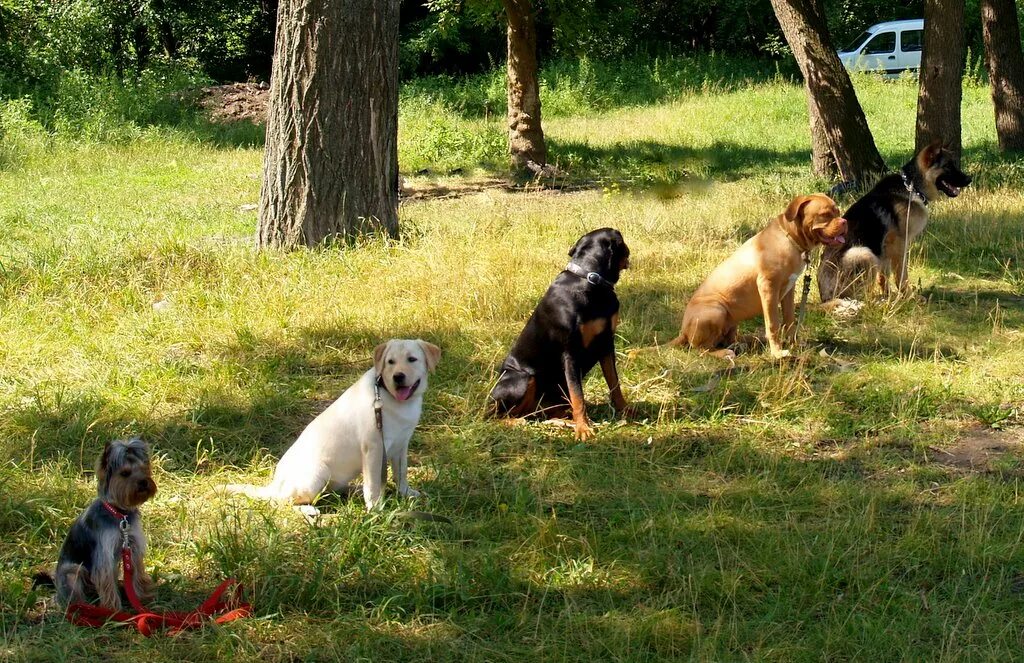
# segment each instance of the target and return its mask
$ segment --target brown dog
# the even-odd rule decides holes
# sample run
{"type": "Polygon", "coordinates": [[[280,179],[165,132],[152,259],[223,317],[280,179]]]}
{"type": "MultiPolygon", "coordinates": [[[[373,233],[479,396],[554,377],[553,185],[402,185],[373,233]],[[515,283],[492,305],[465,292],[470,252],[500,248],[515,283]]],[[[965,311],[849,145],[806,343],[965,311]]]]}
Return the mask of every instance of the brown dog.
{"type": "Polygon", "coordinates": [[[680,335],[668,344],[706,350],[719,357],[730,358],[736,355],[728,346],[735,343],[738,323],[763,313],[767,338],[773,358],[789,357],[789,351],[782,348],[780,330],[791,343],[795,334],[794,301],[797,279],[809,260],[809,254],[818,244],[839,245],[845,241],[846,223],[834,201],[825,195],[816,194],[793,199],[784,213],[779,215],[763,230],[746,242],[714,270],[694,293],[685,310],[680,335]]]}

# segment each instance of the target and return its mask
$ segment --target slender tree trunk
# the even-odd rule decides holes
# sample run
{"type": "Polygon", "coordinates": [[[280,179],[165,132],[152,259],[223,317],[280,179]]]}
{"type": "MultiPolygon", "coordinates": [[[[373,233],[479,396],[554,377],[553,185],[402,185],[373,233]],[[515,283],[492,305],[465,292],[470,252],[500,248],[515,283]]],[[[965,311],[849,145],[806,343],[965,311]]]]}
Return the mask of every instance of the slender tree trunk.
{"type": "Polygon", "coordinates": [[[150,0],[150,9],[154,17],[156,26],[157,34],[162,49],[166,58],[175,58],[177,55],[178,44],[173,31],[173,26],[169,17],[169,12],[165,0],[150,0]]]}
{"type": "Polygon", "coordinates": [[[924,13],[924,33],[920,75],[916,131],[916,147],[918,151],[937,140],[948,146],[959,160],[961,151],[961,116],[962,82],[965,61],[964,0],[925,0],[924,13]]]}
{"type": "Polygon", "coordinates": [[[1006,151],[1024,150],[1024,56],[1022,52],[1019,20],[1014,0],[981,0],[980,5],[987,66],[995,111],[996,130],[1000,149],[1006,151]]]}
{"type": "Polygon", "coordinates": [[[839,176],[843,180],[866,181],[874,175],[885,171],[885,165],[874,143],[872,135],[848,74],[840,61],[830,38],[820,0],[770,0],[784,34],[804,78],[808,99],[811,128],[814,172],[825,177],[839,176]]]}
{"type": "Polygon", "coordinates": [[[529,160],[543,166],[546,162],[546,147],[541,122],[541,104],[539,93],[537,50],[537,40],[534,11],[531,0],[503,0],[507,19],[507,77],[509,148],[513,168],[523,169],[529,160]]]}
{"type": "Polygon", "coordinates": [[[283,0],[279,3],[260,204],[257,244],[262,247],[316,246],[326,240],[382,230],[395,237],[398,231],[397,107],[398,103],[398,30],[399,0],[283,0]]]}

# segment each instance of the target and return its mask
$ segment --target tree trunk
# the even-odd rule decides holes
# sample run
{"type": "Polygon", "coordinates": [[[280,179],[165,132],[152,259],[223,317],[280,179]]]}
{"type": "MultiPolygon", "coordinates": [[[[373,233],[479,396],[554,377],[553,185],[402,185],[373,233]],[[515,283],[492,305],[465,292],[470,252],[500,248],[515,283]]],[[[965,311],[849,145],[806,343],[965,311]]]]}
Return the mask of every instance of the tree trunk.
{"type": "Polygon", "coordinates": [[[172,59],[177,56],[178,46],[174,33],[169,11],[165,0],[150,0],[150,10],[153,16],[160,45],[166,57],[172,59]]]}
{"type": "Polygon", "coordinates": [[[1024,150],[1024,56],[1022,52],[1019,20],[1014,0],[981,0],[980,5],[987,66],[995,111],[996,130],[1000,149],[1006,151],[1024,150]]]}
{"type": "Polygon", "coordinates": [[[513,168],[523,169],[529,160],[543,166],[546,162],[546,147],[541,122],[541,104],[539,93],[536,29],[534,11],[531,0],[503,0],[507,21],[507,79],[509,148],[513,168]]]}
{"type": "Polygon", "coordinates": [[[805,81],[808,99],[811,128],[814,173],[828,177],[838,176],[845,181],[866,181],[874,175],[885,171],[886,167],[874,143],[872,135],[850,79],[831,42],[820,0],[770,0],[773,8],[805,81]]]}
{"type": "Polygon", "coordinates": [[[804,88],[806,94],[810,127],[812,150],[812,172],[828,177],[839,173],[827,137],[824,124],[821,118],[806,79],[805,80],[804,88]]]}
{"type": "Polygon", "coordinates": [[[266,136],[257,243],[260,247],[316,246],[327,240],[382,230],[395,237],[398,232],[398,174],[397,145],[399,0],[282,0],[279,4],[266,136]]]}
{"type": "Polygon", "coordinates": [[[962,81],[965,59],[964,0],[925,0],[924,11],[924,33],[920,75],[916,131],[916,147],[918,151],[937,140],[948,146],[959,160],[961,151],[961,115],[962,81]]]}

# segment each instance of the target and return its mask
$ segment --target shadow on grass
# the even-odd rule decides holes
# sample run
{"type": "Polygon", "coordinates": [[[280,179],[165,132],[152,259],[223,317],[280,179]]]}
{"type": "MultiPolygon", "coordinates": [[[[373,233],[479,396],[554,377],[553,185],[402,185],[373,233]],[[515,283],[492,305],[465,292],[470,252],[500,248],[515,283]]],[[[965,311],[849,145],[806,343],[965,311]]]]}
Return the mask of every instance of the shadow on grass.
{"type": "MultiPolygon", "coordinates": [[[[326,564],[313,574],[318,583],[268,595],[260,613],[296,611],[331,614],[372,610],[377,619],[406,621],[414,614],[473,629],[478,638],[462,643],[469,648],[510,638],[514,647],[537,647],[534,637],[593,654],[621,649],[635,654],[687,651],[698,633],[719,653],[737,653],[735,637],[716,637],[714,624],[741,622],[779,643],[815,636],[758,630],[772,623],[817,624],[815,631],[841,629],[848,620],[874,625],[864,644],[890,653],[916,640],[885,625],[919,604],[922,591],[937,608],[920,614],[922,635],[943,624],[946,612],[1002,574],[999,560],[988,556],[965,582],[960,567],[947,561],[968,551],[960,504],[935,505],[919,500],[912,476],[891,481],[879,475],[880,468],[852,458],[794,458],[757,449],[722,432],[682,431],[644,441],[650,433],[633,426],[580,446],[533,430],[507,435],[495,430],[477,430],[473,462],[451,453],[433,484],[434,495],[456,522],[448,535],[418,528],[375,532],[380,547],[402,556],[383,555],[380,549],[355,561],[363,571],[354,575],[341,561],[347,537],[327,531],[309,549],[283,550],[277,536],[268,543],[235,541],[232,553],[250,562],[249,571],[273,581],[274,572],[302,573],[310,553],[328,544],[326,564]],[[424,570],[404,553],[407,544],[425,551],[430,563],[424,570]],[[263,567],[282,554],[292,566],[263,567]],[[864,613],[863,603],[879,606],[864,613]]],[[[967,527],[990,532],[998,541],[1015,541],[1012,518],[967,527]]],[[[985,590],[985,603],[1001,600],[999,590],[985,590]]],[[[915,646],[926,648],[936,644],[927,637],[915,646]]],[[[930,474],[922,489],[938,478],[930,474]]]]}
{"type": "Polygon", "coordinates": [[[548,140],[551,159],[573,173],[583,173],[590,177],[604,178],[619,182],[632,188],[649,189],[653,194],[673,194],[672,186],[683,187],[679,192],[705,190],[710,180],[730,181],[777,169],[790,169],[806,165],[809,161],[809,151],[798,150],[782,151],[719,140],[706,147],[693,147],[653,141],[632,141],[601,145],[552,138],[548,140]]]}

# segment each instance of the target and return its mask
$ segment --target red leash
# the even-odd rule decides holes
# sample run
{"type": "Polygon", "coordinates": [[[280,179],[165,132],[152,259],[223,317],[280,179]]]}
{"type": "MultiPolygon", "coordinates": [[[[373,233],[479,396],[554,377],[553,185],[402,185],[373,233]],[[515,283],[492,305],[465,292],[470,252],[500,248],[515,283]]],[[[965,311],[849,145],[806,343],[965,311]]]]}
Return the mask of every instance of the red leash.
{"type": "Polygon", "coordinates": [[[129,602],[135,613],[115,610],[82,603],[69,604],[65,616],[70,622],[80,626],[100,627],[109,621],[133,624],[147,638],[160,629],[169,628],[169,634],[174,635],[184,630],[198,628],[209,621],[220,624],[251,615],[251,605],[237,600],[241,595],[242,587],[234,578],[226,580],[218,586],[207,600],[194,611],[156,613],[146,609],[136,593],[133,582],[134,569],[128,531],[129,525],[127,515],[121,513],[104,501],[103,506],[116,518],[120,519],[120,528],[122,535],[122,558],[125,591],[129,602]],[[222,598],[226,591],[237,586],[237,592],[227,599],[222,598]]]}

